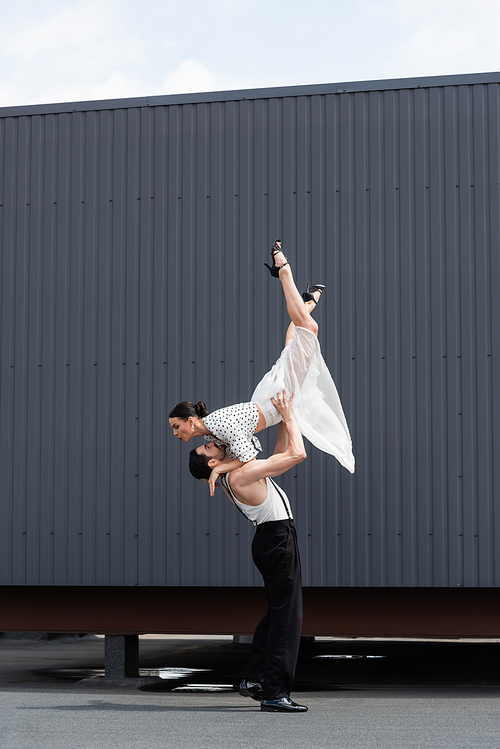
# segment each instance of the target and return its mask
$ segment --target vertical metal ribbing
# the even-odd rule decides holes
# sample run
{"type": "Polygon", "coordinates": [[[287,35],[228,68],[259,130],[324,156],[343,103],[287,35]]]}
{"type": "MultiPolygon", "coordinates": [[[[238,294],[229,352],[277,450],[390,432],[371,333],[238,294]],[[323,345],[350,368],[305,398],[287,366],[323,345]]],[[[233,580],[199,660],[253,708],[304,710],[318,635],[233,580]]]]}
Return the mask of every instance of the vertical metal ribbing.
{"type": "Polygon", "coordinates": [[[30,121],[31,133],[29,190],[26,196],[27,204],[26,209],[29,213],[29,278],[26,291],[28,302],[28,341],[27,376],[28,380],[27,399],[27,411],[29,415],[26,452],[26,471],[27,501],[29,508],[26,525],[26,536],[28,541],[26,549],[26,584],[38,585],[41,581],[40,566],[42,541],[40,530],[44,508],[41,501],[41,470],[40,459],[41,443],[44,438],[43,426],[41,418],[41,368],[37,365],[41,364],[42,341],[42,299],[43,227],[44,217],[43,192],[44,174],[43,141],[45,117],[33,117],[30,121]]]}
{"type": "Polygon", "coordinates": [[[498,86],[487,86],[484,95],[486,109],[485,135],[488,149],[485,167],[485,267],[486,275],[481,293],[485,295],[485,342],[484,403],[488,412],[483,415],[485,428],[483,445],[484,453],[482,467],[478,479],[478,496],[486,499],[480,502],[478,539],[480,560],[480,581],[489,586],[498,585],[500,566],[500,556],[495,549],[495,541],[500,525],[500,517],[495,508],[495,492],[497,469],[495,458],[495,433],[498,422],[499,407],[497,382],[498,370],[495,365],[498,342],[498,337],[494,334],[495,322],[498,318],[499,295],[495,293],[499,277],[499,253],[487,251],[489,247],[498,247],[500,243],[499,230],[499,216],[496,208],[499,204],[500,182],[497,177],[500,160],[500,103],[498,86]]]}
{"type": "MultiPolygon", "coordinates": [[[[72,206],[71,193],[71,115],[63,114],[58,117],[55,150],[56,187],[54,211],[55,225],[54,224],[53,272],[55,284],[53,305],[54,319],[54,352],[51,364],[53,368],[48,378],[53,380],[54,392],[54,428],[54,510],[53,523],[54,545],[54,580],[57,585],[68,585],[68,565],[70,540],[68,536],[69,507],[68,502],[68,447],[70,439],[68,419],[69,395],[69,369],[66,365],[69,360],[69,323],[70,275],[71,253],[68,249],[70,245],[70,218],[72,206]]],[[[46,376],[42,365],[42,377],[46,376]]]]}
{"type": "MultiPolygon", "coordinates": [[[[166,254],[168,223],[167,203],[168,183],[168,120],[165,109],[161,108],[153,111],[154,123],[154,148],[152,152],[152,238],[151,300],[152,326],[152,377],[149,407],[151,415],[151,445],[149,459],[151,467],[151,497],[167,496],[168,478],[166,462],[168,423],[165,418],[168,407],[166,395],[169,367],[169,355],[167,345],[167,301],[170,290],[166,254]]],[[[165,585],[167,576],[167,546],[174,548],[176,536],[175,523],[167,524],[167,502],[151,502],[151,524],[150,537],[146,534],[143,543],[148,544],[151,558],[151,581],[153,585],[165,585]],[[169,537],[166,543],[165,537],[168,531],[169,537]]]]}
{"type": "Polygon", "coordinates": [[[149,108],[142,108],[140,112],[140,211],[138,289],[139,294],[138,325],[139,329],[138,346],[138,391],[137,414],[138,454],[137,499],[139,511],[137,517],[137,542],[138,568],[137,581],[139,585],[147,585],[151,581],[154,562],[151,540],[153,531],[152,525],[153,513],[152,490],[153,468],[153,412],[154,408],[152,392],[155,374],[154,361],[154,319],[153,315],[154,303],[154,224],[156,196],[154,192],[155,155],[154,111],[149,108]]]}
{"type": "Polygon", "coordinates": [[[127,153],[128,125],[128,110],[118,110],[113,113],[113,138],[111,151],[112,167],[107,195],[103,195],[103,204],[111,223],[110,249],[111,259],[111,276],[108,283],[111,295],[110,335],[109,339],[110,383],[109,424],[110,432],[108,436],[110,448],[109,508],[110,570],[110,585],[122,585],[130,581],[126,561],[130,553],[131,541],[126,524],[125,501],[132,479],[129,473],[132,467],[125,459],[125,452],[130,436],[130,422],[125,408],[127,383],[134,365],[127,346],[127,257],[127,239],[128,191],[127,178],[128,162],[127,153]]]}
{"type": "MultiPolygon", "coordinates": [[[[483,571],[480,584],[498,585],[500,578],[500,556],[496,542],[500,528],[500,513],[497,508],[496,499],[499,465],[496,459],[496,443],[500,412],[500,394],[497,386],[498,378],[498,358],[500,342],[499,337],[494,334],[495,321],[499,319],[500,296],[496,292],[500,275],[500,253],[491,252],[490,259],[491,277],[486,286],[486,292],[491,301],[491,340],[487,341],[488,347],[487,355],[489,368],[489,377],[491,384],[491,411],[488,418],[488,431],[491,441],[491,451],[485,459],[484,466],[488,494],[491,498],[489,505],[482,505],[484,513],[481,528],[488,541],[490,556],[489,572],[486,578],[483,571]]],[[[490,247],[498,247],[500,243],[500,223],[497,208],[499,203],[500,181],[497,176],[500,165],[500,90],[498,86],[488,86],[488,143],[490,149],[488,199],[490,247]]]]}
{"type": "MultiPolygon", "coordinates": [[[[250,560],[251,529],[220,495],[209,501],[206,486],[187,474],[188,447],[174,441],[167,424],[167,412],[179,399],[205,400],[211,409],[249,398],[255,384],[280,354],[287,318],[280,285],[263,267],[273,240],[282,235],[300,288],[308,279],[328,285],[316,313],[324,355],[337,383],[354,440],[358,471],[352,476],[308,445],[309,460],[281,480],[295,508],[307,585],[429,586],[496,585],[500,523],[495,510],[498,355],[494,323],[498,316],[498,204],[500,160],[498,83],[230,100],[3,118],[0,122],[0,346],[0,470],[4,518],[0,548],[2,584],[179,585],[252,585],[260,583],[250,560]]],[[[261,435],[265,451],[272,452],[276,431],[261,435]]]]}
{"type": "Polygon", "coordinates": [[[140,301],[139,292],[141,249],[140,245],[141,193],[141,163],[140,159],[141,111],[138,107],[128,110],[126,136],[125,205],[124,219],[127,230],[124,239],[125,265],[125,305],[124,309],[125,327],[124,353],[125,371],[124,408],[124,427],[125,433],[124,456],[124,535],[125,543],[123,564],[125,585],[138,585],[138,532],[140,507],[138,489],[139,467],[139,447],[138,442],[139,422],[139,309],[140,301]]]}
{"type": "Polygon", "coordinates": [[[422,531],[427,534],[430,574],[430,584],[437,586],[448,585],[448,516],[445,498],[447,493],[447,406],[446,402],[447,352],[447,322],[446,309],[447,299],[445,193],[447,178],[445,163],[444,98],[443,89],[429,90],[429,182],[425,187],[429,195],[429,286],[430,344],[429,355],[431,359],[430,376],[431,396],[429,400],[431,427],[430,459],[431,463],[430,497],[433,503],[428,507],[427,527],[422,531]]]}

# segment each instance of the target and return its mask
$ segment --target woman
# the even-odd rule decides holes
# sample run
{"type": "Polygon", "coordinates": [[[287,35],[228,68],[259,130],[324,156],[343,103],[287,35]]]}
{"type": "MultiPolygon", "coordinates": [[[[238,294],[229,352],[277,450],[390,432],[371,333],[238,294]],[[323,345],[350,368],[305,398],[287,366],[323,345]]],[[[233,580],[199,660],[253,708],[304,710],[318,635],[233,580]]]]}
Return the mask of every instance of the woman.
{"type": "MultiPolygon", "coordinates": [[[[301,433],[319,449],[335,456],[350,472],[354,472],[354,460],[350,435],[337,390],[321,354],[318,338],[318,325],[311,315],[325,286],[319,285],[307,288],[302,296],[297,289],[289,263],[281,250],[281,241],[277,239],[272,249],[273,266],[266,265],[273,276],[281,281],[291,322],[287,332],[284,350],[276,363],[256,387],[250,402],[238,404],[209,413],[204,403],[181,402],[169,413],[169,422],[175,436],[186,443],[196,436],[202,436],[220,446],[224,447],[233,461],[224,465],[224,472],[228,472],[255,458],[261,446],[255,434],[279,422],[281,417],[271,401],[277,392],[285,389],[289,395],[294,393],[294,411],[301,433]]],[[[213,495],[219,472],[215,468],[209,480],[211,495],[213,495]]],[[[193,451],[189,469],[196,476],[197,451],[193,451]]]]}

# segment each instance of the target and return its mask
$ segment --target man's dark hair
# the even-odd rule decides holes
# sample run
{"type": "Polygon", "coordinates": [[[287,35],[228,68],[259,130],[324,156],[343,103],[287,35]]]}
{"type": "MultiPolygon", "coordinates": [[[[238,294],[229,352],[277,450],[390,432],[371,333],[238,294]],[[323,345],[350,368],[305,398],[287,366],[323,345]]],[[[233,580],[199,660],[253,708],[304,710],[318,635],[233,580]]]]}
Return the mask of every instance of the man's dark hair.
{"type": "Polygon", "coordinates": [[[196,448],[190,451],[189,466],[190,473],[197,479],[209,479],[212,469],[208,466],[208,462],[210,459],[207,455],[203,454],[199,455],[196,451],[196,448]]]}

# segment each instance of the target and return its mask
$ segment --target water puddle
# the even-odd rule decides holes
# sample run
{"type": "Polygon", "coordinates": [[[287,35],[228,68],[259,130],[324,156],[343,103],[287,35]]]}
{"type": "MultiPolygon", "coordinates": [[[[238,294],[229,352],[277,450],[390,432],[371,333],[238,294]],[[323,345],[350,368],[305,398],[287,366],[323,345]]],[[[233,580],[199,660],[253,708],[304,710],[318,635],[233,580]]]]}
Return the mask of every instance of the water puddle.
{"type": "Polygon", "coordinates": [[[233,684],[187,684],[185,685],[176,687],[171,691],[180,692],[233,692],[235,688],[233,684]]]}
{"type": "Polygon", "coordinates": [[[335,654],[324,654],[318,655],[313,657],[313,659],[377,659],[384,658],[387,656],[377,655],[357,655],[335,654]]]}
{"type": "Polygon", "coordinates": [[[148,670],[144,669],[140,669],[140,676],[158,677],[167,680],[173,680],[184,679],[195,673],[206,672],[212,671],[211,669],[195,668],[187,668],[165,667],[167,668],[151,669],[148,670]]]}
{"type": "MultiPolygon", "coordinates": [[[[183,682],[191,676],[197,674],[213,672],[213,669],[193,668],[185,668],[165,667],[167,668],[153,669],[147,671],[141,669],[141,676],[159,677],[164,680],[177,681],[183,682]]],[[[234,684],[181,683],[179,686],[173,686],[170,691],[183,692],[215,692],[234,691],[234,684]]]]}
{"type": "MultiPolygon", "coordinates": [[[[197,673],[213,671],[212,669],[196,668],[165,667],[161,668],[139,668],[139,677],[158,677],[164,680],[185,680],[197,673]]],[[[65,680],[73,680],[77,681],[86,678],[105,677],[105,670],[101,668],[92,669],[90,668],[77,669],[79,668],[67,669],[61,668],[59,669],[48,669],[38,670],[36,673],[43,675],[65,680]]]]}

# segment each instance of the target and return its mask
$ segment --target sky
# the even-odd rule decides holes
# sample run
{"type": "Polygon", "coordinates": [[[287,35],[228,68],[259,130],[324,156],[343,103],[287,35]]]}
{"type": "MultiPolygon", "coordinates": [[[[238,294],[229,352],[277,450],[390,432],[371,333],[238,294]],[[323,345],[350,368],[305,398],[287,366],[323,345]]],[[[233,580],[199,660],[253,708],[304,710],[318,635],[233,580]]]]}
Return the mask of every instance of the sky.
{"type": "Polygon", "coordinates": [[[238,89],[500,71],[500,0],[14,0],[0,0],[0,107],[10,106],[238,89]]]}

